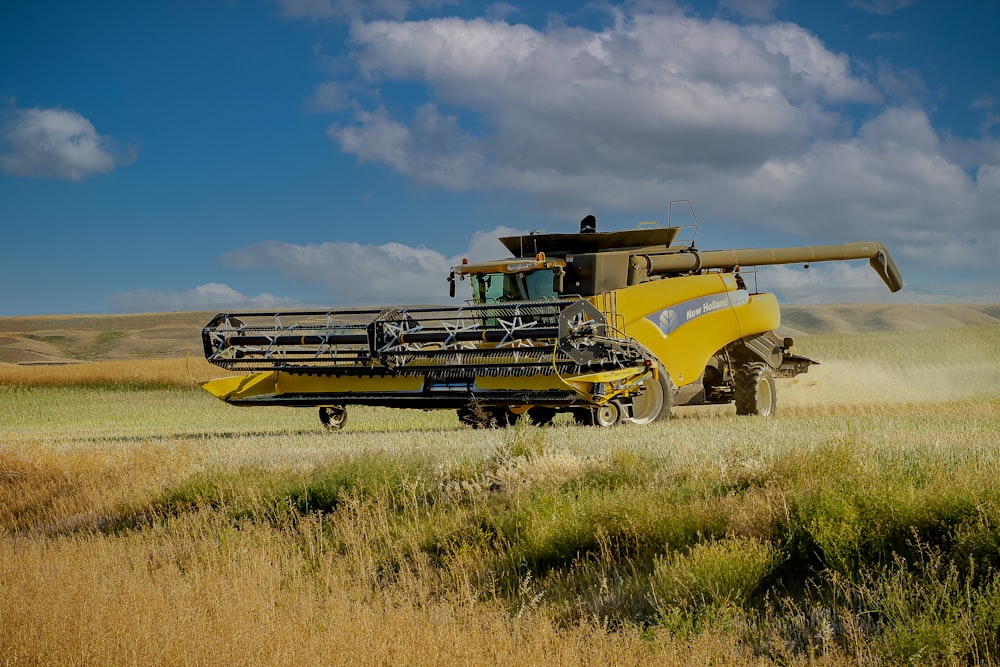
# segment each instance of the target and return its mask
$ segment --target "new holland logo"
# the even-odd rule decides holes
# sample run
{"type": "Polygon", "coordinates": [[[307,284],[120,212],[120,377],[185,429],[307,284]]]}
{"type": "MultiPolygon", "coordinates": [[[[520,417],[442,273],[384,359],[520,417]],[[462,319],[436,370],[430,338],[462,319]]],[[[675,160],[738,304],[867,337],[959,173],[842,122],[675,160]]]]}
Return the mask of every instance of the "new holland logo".
{"type": "Polygon", "coordinates": [[[647,316],[648,319],[656,324],[664,334],[668,336],[681,326],[704,315],[729,307],[735,307],[744,305],[749,302],[749,296],[746,290],[738,290],[732,292],[728,292],[701,297],[670,306],[647,316]]]}

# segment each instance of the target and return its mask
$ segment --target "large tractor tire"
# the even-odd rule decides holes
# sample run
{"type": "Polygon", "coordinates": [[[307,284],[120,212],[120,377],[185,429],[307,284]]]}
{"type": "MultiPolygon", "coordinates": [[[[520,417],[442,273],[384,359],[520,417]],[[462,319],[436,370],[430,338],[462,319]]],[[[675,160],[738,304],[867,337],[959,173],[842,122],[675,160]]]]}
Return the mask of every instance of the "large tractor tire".
{"type": "Polygon", "coordinates": [[[658,377],[656,381],[648,380],[643,384],[643,392],[632,399],[632,416],[628,418],[630,422],[637,424],[643,424],[670,419],[675,390],[669,375],[661,365],[658,370],[658,377]]]}
{"type": "Polygon", "coordinates": [[[327,430],[334,431],[341,430],[347,422],[347,413],[346,408],[342,405],[335,405],[331,406],[323,406],[319,408],[319,417],[322,424],[327,430]]]}
{"type": "Polygon", "coordinates": [[[766,363],[760,362],[744,364],[738,370],[735,377],[735,400],[737,415],[754,415],[769,417],[775,413],[776,405],[776,387],[774,377],[770,367],[766,363]]]}

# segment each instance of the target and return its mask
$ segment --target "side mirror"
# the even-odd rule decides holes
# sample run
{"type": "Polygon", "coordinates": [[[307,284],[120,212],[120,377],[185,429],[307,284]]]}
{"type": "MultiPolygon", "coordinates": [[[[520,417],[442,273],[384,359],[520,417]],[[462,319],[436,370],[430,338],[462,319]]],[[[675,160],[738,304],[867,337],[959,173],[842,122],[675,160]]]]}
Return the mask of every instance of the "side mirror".
{"type": "Polygon", "coordinates": [[[553,291],[558,294],[563,293],[564,283],[565,269],[558,266],[553,269],[553,291]]]}
{"type": "Polygon", "coordinates": [[[449,294],[451,298],[454,298],[456,293],[455,278],[454,271],[451,272],[448,278],[449,286],[449,294]]]}

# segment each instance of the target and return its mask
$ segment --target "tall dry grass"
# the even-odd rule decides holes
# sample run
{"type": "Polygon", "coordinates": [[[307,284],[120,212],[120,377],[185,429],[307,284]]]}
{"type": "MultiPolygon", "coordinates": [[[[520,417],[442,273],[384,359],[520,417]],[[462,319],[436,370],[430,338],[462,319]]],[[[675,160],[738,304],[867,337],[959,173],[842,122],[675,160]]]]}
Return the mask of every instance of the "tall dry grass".
{"type": "Polygon", "coordinates": [[[27,365],[0,363],[0,386],[115,386],[136,388],[158,386],[187,386],[192,384],[192,379],[204,380],[224,374],[220,369],[208,363],[202,356],[141,359],[54,364],[33,364],[27,365]]]}
{"type": "Polygon", "coordinates": [[[598,621],[564,628],[542,613],[530,612],[513,618],[495,604],[470,598],[428,598],[417,574],[391,589],[378,592],[359,586],[352,571],[333,555],[298,549],[288,533],[299,533],[303,540],[322,547],[321,527],[316,519],[278,527],[250,523],[232,525],[207,512],[114,537],[86,534],[39,540],[8,541],[0,545],[0,578],[6,591],[0,635],[4,664],[234,664],[331,665],[551,664],[555,665],[660,664],[705,664],[728,655],[734,664],[759,664],[725,638],[705,634],[694,641],[676,641],[664,633],[602,627],[598,621]]]}
{"type": "Polygon", "coordinates": [[[970,332],[949,333],[951,349],[967,349],[963,357],[916,362],[924,340],[892,335],[861,349],[835,337],[826,342],[828,363],[803,377],[816,385],[783,383],[776,420],[736,418],[728,409],[690,409],[666,424],[602,431],[565,425],[476,432],[460,429],[454,414],[358,409],[342,434],[323,433],[312,410],[231,408],[198,391],[135,372],[139,380],[121,385],[84,374],[71,381],[5,383],[0,388],[0,658],[3,664],[652,664],[991,664],[1000,658],[1000,504],[1000,365],[994,341],[968,345],[970,332]],[[842,364],[860,378],[879,369],[879,391],[844,392],[814,372],[842,364]],[[915,378],[937,379],[938,392],[907,392],[915,378]],[[950,392],[969,371],[977,368],[972,393],[950,392]],[[864,357],[881,344],[882,367],[864,357]]]}

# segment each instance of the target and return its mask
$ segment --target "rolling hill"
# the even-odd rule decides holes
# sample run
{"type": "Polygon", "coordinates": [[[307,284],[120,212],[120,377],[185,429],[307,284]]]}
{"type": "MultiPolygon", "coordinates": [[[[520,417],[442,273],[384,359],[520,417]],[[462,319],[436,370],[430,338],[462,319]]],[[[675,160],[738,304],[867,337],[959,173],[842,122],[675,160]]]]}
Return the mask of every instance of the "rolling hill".
{"type": "MultiPolygon", "coordinates": [[[[178,357],[190,352],[199,357],[201,353],[201,329],[214,313],[200,312],[174,312],[120,315],[26,316],[0,318],[0,363],[27,364],[71,363],[85,361],[178,357]]],[[[814,306],[783,306],[782,335],[799,337],[821,334],[840,334],[956,328],[965,326],[1000,325],[1000,305],[841,304],[814,306]]]]}

